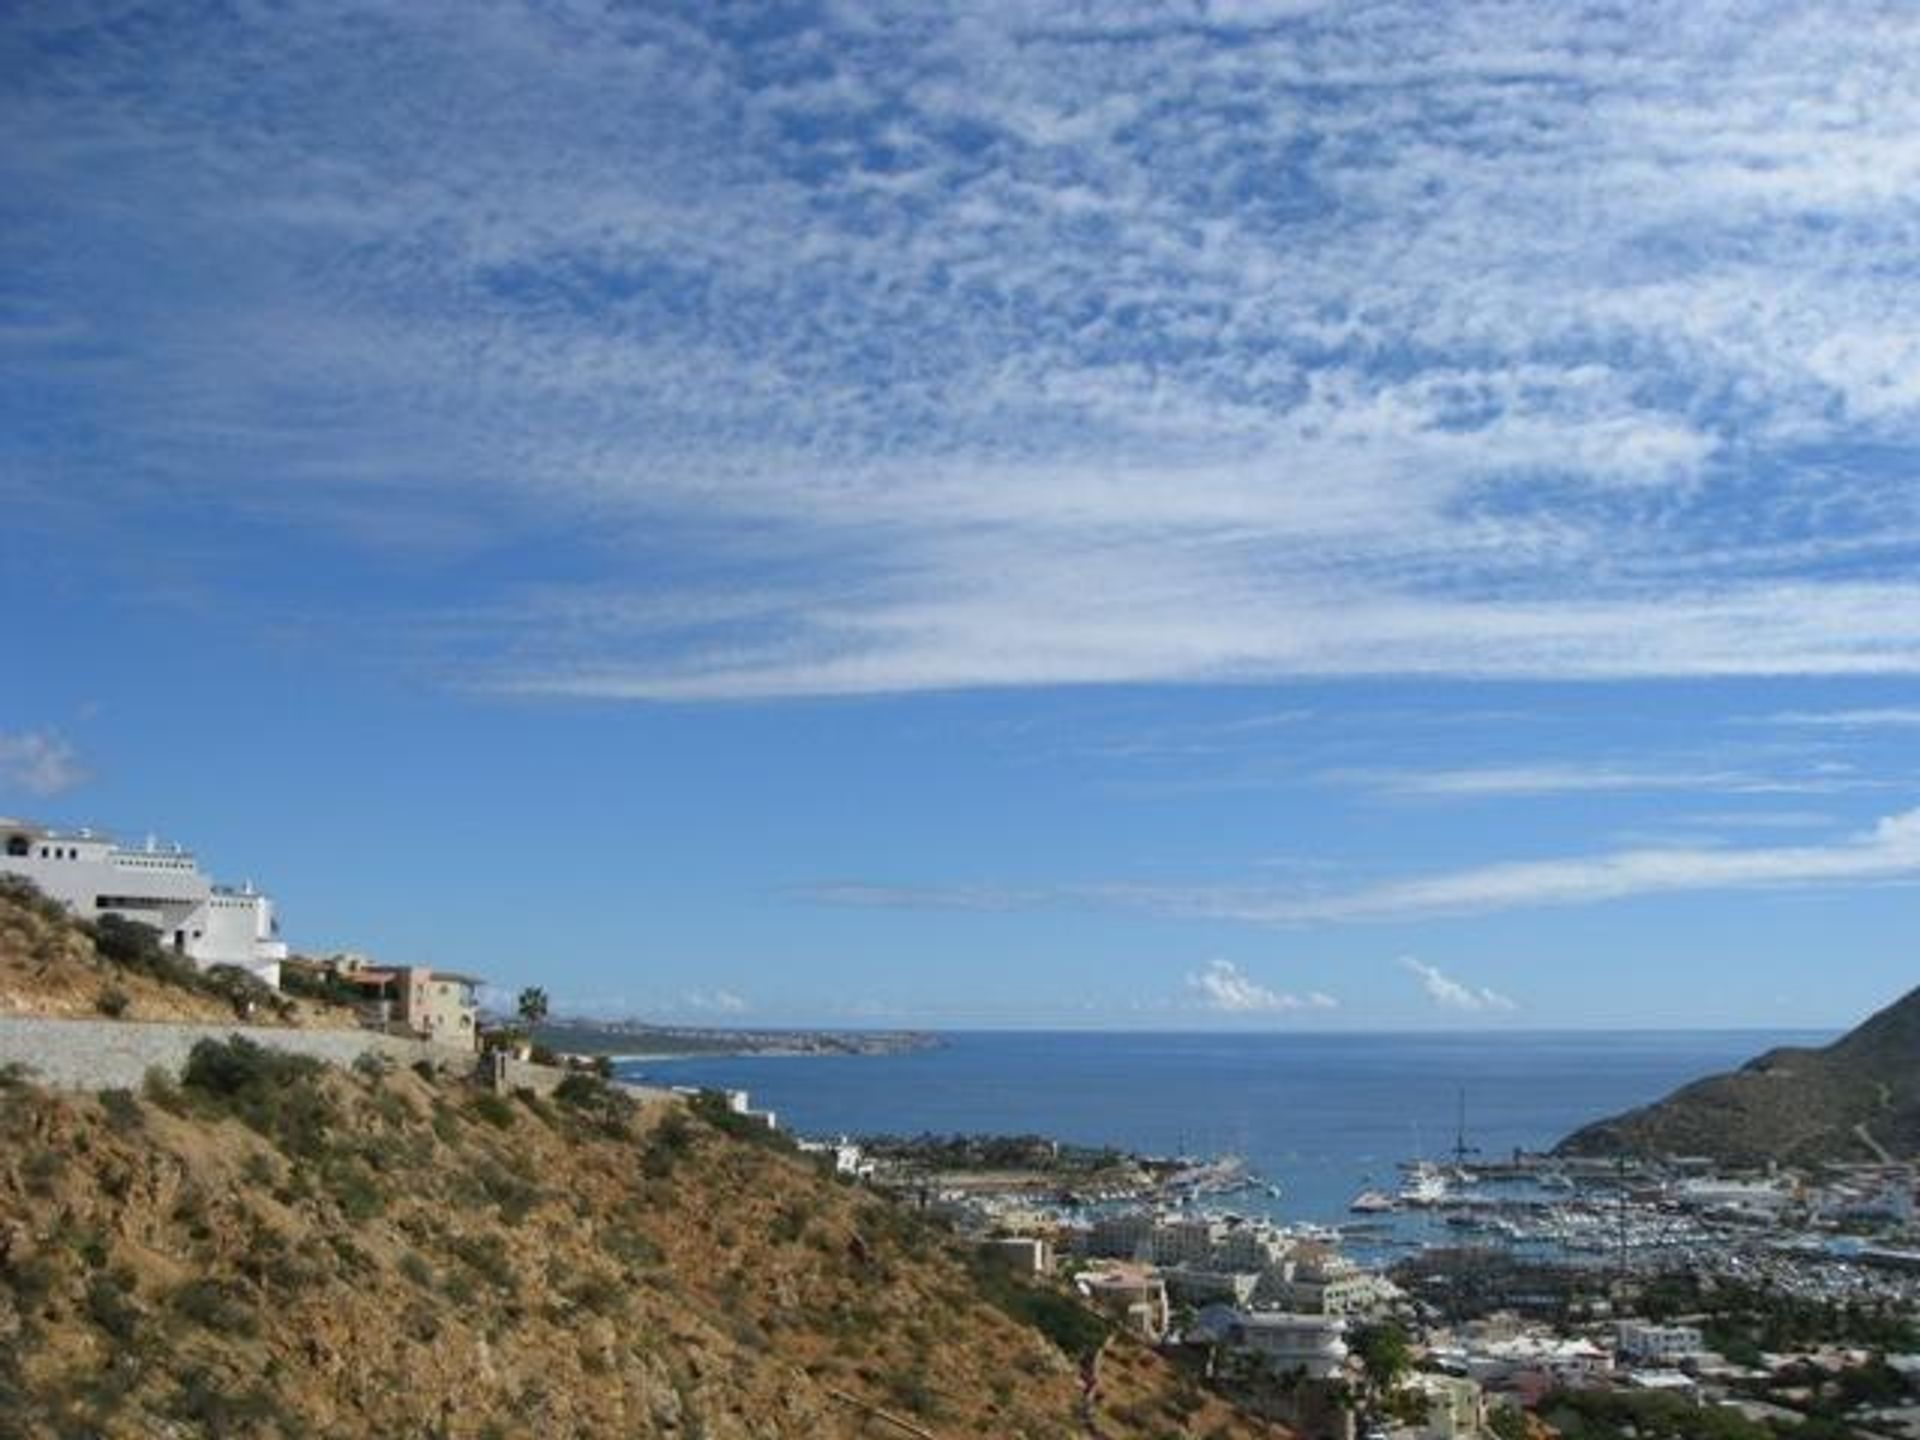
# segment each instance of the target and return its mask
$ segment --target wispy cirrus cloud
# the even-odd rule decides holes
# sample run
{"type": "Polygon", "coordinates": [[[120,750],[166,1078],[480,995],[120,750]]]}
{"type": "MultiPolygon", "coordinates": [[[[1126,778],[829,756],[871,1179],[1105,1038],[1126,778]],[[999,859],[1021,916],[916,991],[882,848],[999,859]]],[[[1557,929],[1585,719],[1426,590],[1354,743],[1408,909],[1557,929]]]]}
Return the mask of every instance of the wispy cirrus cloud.
{"type": "Polygon", "coordinates": [[[1920,707],[1900,707],[1896,706],[1818,711],[1787,711],[1767,717],[1769,723],[1823,729],[1855,730],[1920,728],[1920,707]]]}
{"type": "Polygon", "coordinates": [[[1613,765],[1553,763],[1549,764],[1413,771],[1348,770],[1327,773],[1321,778],[1399,795],[1443,799],[1506,798],[1588,793],[1678,791],[1735,794],[1779,794],[1820,793],[1869,783],[1858,778],[1830,774],[1775,776],[1725,769],[1654,769],[1613,765]]]}
{"type": "Polygon", "coordinates": [[[56,732],[45,730],[29,730],[16,732],[0,732],[0,790],[10,789],[40,798],[58,795],[85,783],[91,777],[71,742],[56,732]]]}
{"type": "Polygon", "coordinates": [[[1253,979],[1228,960],[1217,958],[1186,977],[1186,988],[1200,1008],[1227,1014],[1272,1014],[1305,1011],[1326,1011],[1338,1008],[1338,1001],[1324,992],[1316,991],[1300,994],[1278,991],[1253,979]]]}
{"type": "MultiPolygon", "coordinates": [[[[1138,909],[1171,916],[1267,925],[1291,925],[1471,915],[1513,909],[1596,904],[1644,896],[1920,881],[1920,809],[1884,816],[1871,827],[1824,843],[1790,846],[1646,845],[1572,857],[1493,863],[1345,889],[1318,890],[1225,885],[1085,883],[1004,893],[1009,908],[1049,905],[1138,909]]],[[[921,908],[970,908],[970,891],[922,887],[858,886],[823,896],[833,903],[921,908]]]]}
{"type": "Polygon", "coordinates": [[[697,8],[435,3],[354,14],[316,1],[262,12],[176,9],[130,31],[110,4],[14,8],[0,24],[9,224],[0,240],[0,381],[24,414],[70,414],[86,447],[8,425],[0,482],[46,526],[75,511],[192,506],[275,525],[318,522],[361,543],[473,546],[530,528],[565,538],[549,571],[492,582],[490,594],[389,598],[390,624],[464,682],[518,693],[687,701],[1056,684],[1390,674],[1579,678],[1920,672],[1920,501],[1895,455],[1920,437],[1920,274],[1903,239],[1920,170],[1917,19],[1709,4],[1666,16],[1502,5],[1256,6],[1198,20],[1102,9],[1065,20],[1010,6],[795,12],[761,26],[697,8]]]}

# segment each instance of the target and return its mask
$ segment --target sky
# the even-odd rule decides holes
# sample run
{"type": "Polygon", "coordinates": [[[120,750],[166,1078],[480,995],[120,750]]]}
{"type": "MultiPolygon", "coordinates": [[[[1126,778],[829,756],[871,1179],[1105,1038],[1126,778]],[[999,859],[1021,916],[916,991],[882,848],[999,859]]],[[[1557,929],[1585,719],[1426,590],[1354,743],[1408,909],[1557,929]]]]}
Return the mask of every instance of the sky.
{"type": "Polygon", "coordinates": [[[1845,1025],[1920,980],[1913,943],[1920,864],[1920,12],[1903,4],[1065,3],[142,3],[69,0],[0,9],[0,813],[178,841],[278,898],[288,940],[546,986],[559,1012],[750,1024],[1334,1029],[1845,1025]]]}

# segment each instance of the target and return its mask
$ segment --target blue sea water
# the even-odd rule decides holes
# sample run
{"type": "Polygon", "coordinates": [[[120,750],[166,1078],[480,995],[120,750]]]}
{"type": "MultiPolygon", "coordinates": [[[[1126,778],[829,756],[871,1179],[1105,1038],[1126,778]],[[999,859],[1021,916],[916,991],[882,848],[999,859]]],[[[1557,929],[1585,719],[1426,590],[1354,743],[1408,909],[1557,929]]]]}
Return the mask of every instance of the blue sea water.
{"type": "Polygon", "coordinates": [[[1491,1159],[1520,1147],[1542,1149],[1584,1123],[1660,1097],[1688,1080],[1733,1067],[1775,1045],[1825,1043],[1825,1033],[1761,1031],[1622,1032],[1279,1034],[955,1032],[934,1049],[885,1056],[705,1057],[627,1064],[622,1074],[664,1083],[747,1089],[758,1107],[777,1110],[784,1128],[803,1134],[1032,1133],[1150,1153],[1238,1153],[1283,1190],[1274,1212],[1287,1219],[1336,1222],[1360,1188],[1398,1185],[1397,1161],[1445,1157],[1455,1145],[1460,1096],[1465,1097],[1467,1143],[1491,1159]]]}

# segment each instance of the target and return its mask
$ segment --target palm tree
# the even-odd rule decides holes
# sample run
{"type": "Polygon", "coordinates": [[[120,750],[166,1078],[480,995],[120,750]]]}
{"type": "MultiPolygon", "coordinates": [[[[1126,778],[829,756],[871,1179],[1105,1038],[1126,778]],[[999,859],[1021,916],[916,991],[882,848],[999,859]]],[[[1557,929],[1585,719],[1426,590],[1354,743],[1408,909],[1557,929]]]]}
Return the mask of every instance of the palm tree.
{"type": "Polygon", "coordinates": [[[518,1014],[530,1033],[547,1018],[549,1007],[548,996],[544,989],[536,986],[523,989],[518,996],[517,1005],[518,1014]]]}

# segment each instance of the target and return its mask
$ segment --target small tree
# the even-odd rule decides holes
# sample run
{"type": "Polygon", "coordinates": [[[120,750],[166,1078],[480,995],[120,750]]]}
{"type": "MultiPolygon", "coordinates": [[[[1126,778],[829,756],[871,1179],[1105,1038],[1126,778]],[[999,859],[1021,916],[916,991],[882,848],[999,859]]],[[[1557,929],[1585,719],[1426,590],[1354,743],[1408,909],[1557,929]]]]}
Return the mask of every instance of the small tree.
{"type": "Polygon", "coordinates": [[[548,996],[544,989],[536,986],[523,989],[518,996],[517,1005],[518,1014],[530,1032],[539,1026],[547,1018],[549,1007],[548,996]]]}

